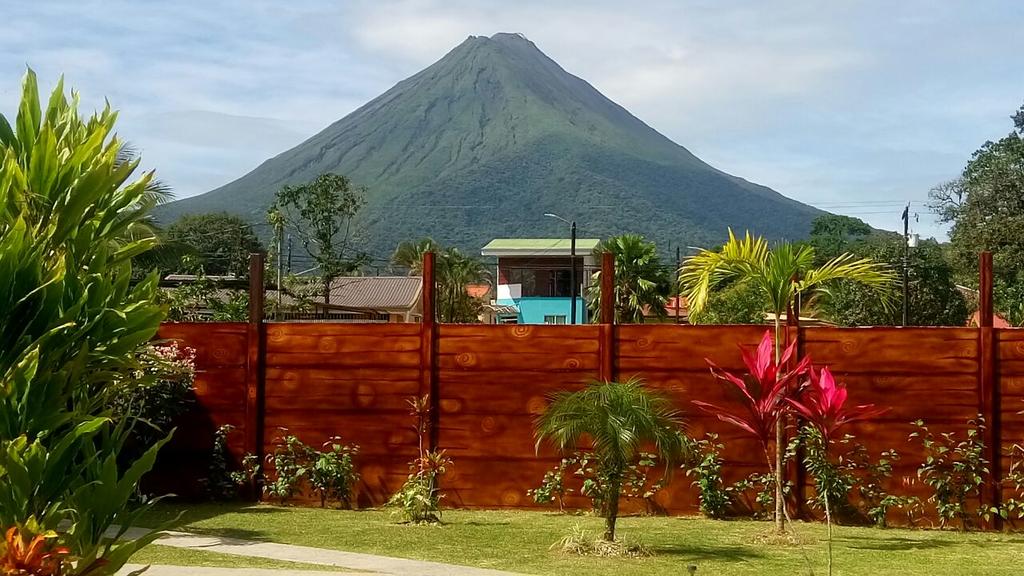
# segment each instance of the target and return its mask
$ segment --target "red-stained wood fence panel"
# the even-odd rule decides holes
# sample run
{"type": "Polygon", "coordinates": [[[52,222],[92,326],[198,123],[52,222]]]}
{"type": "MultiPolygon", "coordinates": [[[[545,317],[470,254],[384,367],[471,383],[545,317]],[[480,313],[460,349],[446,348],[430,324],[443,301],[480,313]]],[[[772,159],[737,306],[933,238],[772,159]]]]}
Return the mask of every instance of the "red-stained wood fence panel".
{"type": "MultiPolygon", "coordinates": [[[[761,447],[740,431],[694,408],[694,400],[737,406],[737,391],[710,376],[706,358],[729,370],[743,371],[738,345],[754,347],[766,329],[762,326],[683,326],[671,325],[571,326],[271,323],[260,325],[265,343],[259,363],[263,403],[258,422],[246,421],[247,354],[251,354],[245,324],[165,324],[159,336],[197,349],[197,408],[183,420],[177,437],[161,459],[161,477],[188,478],[190,483],[204,475],[213,429],[224,423],[238,427],[230,442],[233,456],[242,456],[242,440],[250,426],[263,425],[263,450],[269,454],[280,426],[314,447],[334,435],[361,447],[357,461],[363,480],[359,488],[360,505],[379,505],[400,486],[418,446],[407,400],[434,388],[437,393],[434,421],[438,445],[456,461],[442,482],[450,505],[472,507],[533,507],[527,493],[560,458],[545,444],[537,450],[532,425],[555,391],[577,389],[606,374],[619,379],[639,377],[652,389],[672,398],[693,437],[715,432],[725,446],[725,477],[730,482],[765,469],[761,447]]],[[[908,440],[914,420],[923,419],[937,432],[964,432],[967,421],[986,409],[998,408],[1003,449],[1024,437],[1024,330],[996,329],[989,345],[975,328],[813,328],[787,329],[817,365],[827,365],[850,390],[851,401],[889,407],[888,413],[849,428],[873,455],[894,448],[900,452],[890,487],[895,492],[927,495],[915,476],[921,457],[920,443],[908,440]],[[986,395],[983,384],[985,350],[992,350],[997,393],[986,395]]],[[[696,513],[697,492],[679,471],[671,484],[658,497],[658,504],[672,513],[696,513]]]]}
{"type": "Polygon", "coordinates": [[[839,382],[846,383],[851,403],[889,408],[887,412],[869,421],[855,423],[844,429],[845,433],[853,434],[875,459],[884,451],[895,449],[901,457],[894,465],[888,488],[891,492],[928,497],[929,489],[918,481],[917,470],[924,457],[921,440],[909,437],[917,428],[911,423],[922,419],[934,433],[954,432],[963,437],[969,422],[981,412],[981,392],[979,388],[979,330],[968,328],[878,327],[858,328],[835,328],[815,327],[802,329],[803,351],[816,365],[829,366],[839,382]]]}
{"type": "Polygon", "coordinates": [[[318,447],[330,437],[339,436],[343,442],[360,446],[357,460],[361,477],[357,498],[361,505],[379,505],[398,489],[408,473],[408,464],[417,453],[417,437],[407,401],[419,395],[421,330],[420,324],[384,324],[272,323],[266,325],[265,439],[264,452],[270,455],[274,450],[274,440],[286,429],[308,445],[318,447]]]}
{"type": "Polygon", "coordinates": [[[578,389],[599,376],[599,326],[555,326],[441,325],[439,329],[437,364],[440,394],[440,425],[439,446],[454,458],[455,465],[442,481],[450,502],[456,506],[501,507],[529,506],[531,502],[526,494],[560,458],[546,445],[536,453],[532,422],[545,408],[550,394],[562,389],[578,389]]]}
{"type": "MultiPolygon", "coordinates": [[[[1002,417],[1001,428],[1001,470],[1005,475],[1010,469],[1011,465],[1022,467],[1020,451],[1014,457],[1010,457],[1013,445],[1024,446],[1024,330],[1016,329],[996,329],[997,351],[997,372],[1001,398],[1000,412],[1002,417]]],[[[1012,485],[1003,485],[1003,499],[1018,497],[1012,485]]]]}
{"type": "Polygon", "coordinates": [[[175,341],[180,346],[194,349],[196,354],[195,398],[188,411],[177,420],[174,438],[162,450],[156,469],[149,479],[151,492],[171,492],[186,498],[195,498],[204,495],[200,480],[207,477],[214,432],[222,425],[232,425],[236,429],[229,437],[229,448],[234,459],[240,460],[244,453],[244,440],[248,424],[245,417],[247,361],[246,323],[168,323],[161,326],[157,336],[159,340],[175,341]]]}
{"type": "MultiPolygon", "coordinates": [[[[743,368],[739,345],[755,347],[766,330],[764,326],[688,326],[666,325],[624,325],[616,327],[617,376],[621,379],[641,378],[649,388],[672,399],[681,414],[689,434],[697,439],[715,432],[725,447],[722,456],[729,464],[723,471],[725,480],[731,483],[765,467],[765,459],[759,443],[735,427],[726,424],[696,408],[692,401],[699,400],[726,406],[738,401],[738,391],[718,381],[710,374],[707,358],[725,369],[741,372],[743,368]]],[[[691,487],[691,480],[679,470],[670,484],[657,497],[658,503],[671,513],[696,513],[698,504],[697,491],[691,487]]]]}

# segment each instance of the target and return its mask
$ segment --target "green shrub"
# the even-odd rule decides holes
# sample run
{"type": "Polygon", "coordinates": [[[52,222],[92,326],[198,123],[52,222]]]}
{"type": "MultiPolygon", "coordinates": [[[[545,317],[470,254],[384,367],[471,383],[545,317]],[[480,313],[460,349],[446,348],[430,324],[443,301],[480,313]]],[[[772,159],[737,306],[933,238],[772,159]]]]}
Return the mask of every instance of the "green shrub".
{"type": "Polygon", "coordinates": [[[139,366],[138,379],[120,383],[121,392],[113,395],[110,407],[115,417],[136,419],[136,424],[132,430],[127,456],[132,457],[168,434],[179,416],[187,411],[194,402],[195,351],[189,347],[181,348],[174,342],[150,345],[143,347],[138,355],[139,366]]]}
{"type": "Polygon", "coordinates": [[[213,446],[211,451],[207,477],[202,482],[208,497],[215,501],[226,501],[238,498],[242,489],[248,486],[252,486],[256,479],[260,477],[261,469],[259,457],[252,454],[245,454],[238,469],[232,465],[231,456],[228,446],[228,437],[235,427],[231,425],[222,425],[215,431],[213,446]]]}
{"type": "MultiPolygon", "coordinates": [[[[340,436],[330,437],[323,445],[323,451],[316,450],[307,445],[285,428],[279,428],[279,435],[274,441],[274,451],[266,456],[268,467],[274,471],[265,477],[264,492],[267,496],[274,497],[283,505],[289,500],[302,494],[304,486],[308,486],[320,499],[321,506],[325,507],[328,501],[336,501],[345,508],[351,507],[353,490],[360,477],[355,469],[354,457],[359,451],[359,446],[342,444],[340,436]]],[[[253,455],[246,455],[242,463],[242,470],[229,475],[230,480],[237,486],[250,481],[258,474],[258,465],[253,455]]]]}
{"type": "Polygon", "coordinates": [[[527,490],[527,495],[532,497],[535,503],[540,504],[548,504],[553,502],[557,502],[560,512],[564,512],[564,497],[574,491],[570,488],[567,488],[565,482],[565,475],[574,462],[574,458],[562,458],[557,466],[553,469],[546,472],[538,488],[527,490]]]}
{"type": "Polygon", "coordinates": [[[360,477],[354,467],[353,458],[358,452],[359,447],[342,444],[340,437],[332,437],[323,444],[321,451],[310,450],[308,454],[310,459],[308,470],[308,481],[314,493],[320,497],[321,507],[325,507],[328,501],[337,501],[344,508],[352,508],[352,492],[360,477]]]}
{"type": "Polygon", "coordinates": [[[302,493],[302,485],[308,474],[308,461],[309,447],[285,428],[279,428],[279,436],[273,440],[274,451],[266,456],[267,463],[273,471],[273,477],[267,476],[263,490],[266,495],[278,499],[279,503],[283,505],[289,500],[302,493]]]}
{"type": "Polygon", "coordinates": [[[1003,487],[1012,489],[1014,495],[1003,500],[999,508],[994,511],[1003,519],[1009,521],[1011,526],[1016,527],[1016,520],[1024,519],[1024,445],[1018,444],[1013,444],[1005,450],[1009,464],[1003,482],[1003,487]]]}
{"type": "Polygon", "coordinates": [[[439,478],[445,474],[452,461],[443,451],[427,451],[410,465],[410,474],[404,484],[389,500],[386,506],[393,508],[409,522],[417,524],[424,523],[438,523],[441,519],[441,501],[444,496],[437,488],[439,478]]]}
{"type": "Polygon", "coordinates": [[[959,441],[955,433],[951,432],[935,435],[920,419],[913,424],[919,429],[909,436],[920,439],[927,457],[918,470],[918,477],[934,491],[928,499],[935,507],[942,527],[956,520],[961,530],[969,530],[974,516],[979,515],[988,519],[992,510],[981,508],[972,511],[969,504],[979,498],[989,472],[988,461],[984,458],[985,448],[983,438],[985,427],[984,417],[980,416],[970,420],[964,438],[959,441]]]}
{"type": "Polygon", "coordinates": [[[729,511],[732,499],[724,484],[722,477],[722,469],[723,461],[720,454],[725,445],[718,442],[718,434],[709,433],[702,439],[694,442],[693,450],[695,457],[695,462],[685,467],[687,476],[694,477],[692,485],[697,487],[699,491],[699,509],[707,518],[720,519],[726,517],[729,511]]]}
{"type": "Polygon", "coordinates": [[[0,115],[0,279],[0,429],[0,529],[11,526],[32,527],[35,533],[55,533],[60,545],[67,547],[79,571],[98,576],[115,573],[135,551],[155,538],[155,532],[130,542],[123,535],[149,504],[134,504],[140,478],[151,469],[162,441],[139,448],[137,457],[125,459],[122,453],[138,421],[134,415],[114,413],[114,399],[158,379],[140,360],[141,349],[154,337],[165,310],[154,302],[157,287],[155,274],[133,284],[131,260],[156,244],[147,222],[148,211],[162,196],[150,172],[131,182],[138,163],[114,134],[116,115],[109,107],[87,119],[78,116],[76,94],[69,102],[60,83],[44,108],[40,104],[35,73],[27,72],[15,125],[0,115]],[[107,533],[116,524],[122,529],[107,533]]]}

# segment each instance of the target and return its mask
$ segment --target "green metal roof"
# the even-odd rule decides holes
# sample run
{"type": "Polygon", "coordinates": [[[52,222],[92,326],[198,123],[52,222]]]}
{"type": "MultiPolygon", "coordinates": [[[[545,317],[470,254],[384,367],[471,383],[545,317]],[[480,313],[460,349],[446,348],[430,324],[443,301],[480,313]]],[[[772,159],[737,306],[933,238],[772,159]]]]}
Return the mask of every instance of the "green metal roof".
{"type": "MultiPolygon", "coordinates": [[[[549,238],[500,238],[493,240],[483,247],[482,253],[486,255],[497,252],[512,252],[541,255],[547,253],[559,253],[568,252],[571,248],[571,239],[549,238]]],[[[576,243],[576,254],[584,254],[593,251],[600,243],[600,239],[589,239],[577,238],[576,243]]]]}

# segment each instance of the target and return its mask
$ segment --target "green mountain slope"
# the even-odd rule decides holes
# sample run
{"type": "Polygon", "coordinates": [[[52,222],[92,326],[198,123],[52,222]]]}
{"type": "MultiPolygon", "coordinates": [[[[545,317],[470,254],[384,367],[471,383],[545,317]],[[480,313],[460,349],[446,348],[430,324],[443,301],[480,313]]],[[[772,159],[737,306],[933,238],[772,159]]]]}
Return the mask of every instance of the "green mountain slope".
{"type": "Polygon", "coordinates": [[[754,231],[776,239],[804,237],[820,211],[784,197],[770,189],[718,171],[650,127],[548,58],[531,42],[516,34],[497,34],[492,37],[470,37],[436,63],[404,81],[296,147],[268,160],[244,177],[206,194],[167,204],[157,214],[166,223],[185,213],[228,211],[261,223],[276,190],[285,184],[302,183],[326,171],[340,172],[367,189],[368,204],[360,220],[360,238],[369,253],[385,257],[399,241],[427,236],[474,252],[494,236],[551,236],[559,233],[558,223],[542,216],[546,211],[577,219],[582,236],[597,237],[628,231],[643,233],[663,246],[708,244],[724,238],[726,226],[754,231]]]}

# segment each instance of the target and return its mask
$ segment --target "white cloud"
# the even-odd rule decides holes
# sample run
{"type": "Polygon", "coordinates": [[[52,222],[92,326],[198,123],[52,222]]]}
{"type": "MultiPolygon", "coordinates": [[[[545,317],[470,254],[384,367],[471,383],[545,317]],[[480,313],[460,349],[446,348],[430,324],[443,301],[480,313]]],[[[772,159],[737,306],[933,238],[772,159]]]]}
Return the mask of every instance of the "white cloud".
{"type": "MultiPolygon", "coordinates": [[[[81,92],[86,106],[100,106],[106,96],[123,111],[121,133],[145,151],[145,157],[181,195],[200,193],[228,181],[329,124],[440,57],[468,36],[521,31],[570,72],[587,80],[649,124],[718,167],[811,203],[853,198],[866,202],[919,197],[938,181],[955,174],[977,146],[1010,130],[1008,116],[1021,102],[1019,57],[1024,41],[1017,27],[1024,16],[1024,3],[1008,0],[981,4],[870,0],[866,2],[663,0],[642,3],[605,0],[563,2],[478,0],[353,0],[332,4],[317,0],[138,3],[127,0],[50,0],[5,5],[5,33],[0,36],[0,110],[12,111],[19,94],[18,85],[26,63],[36,68],[45,87],[61,73],[81,92]]],[[[888,225],[887,217],[864,216],[874,223],[888,225]]]]}

